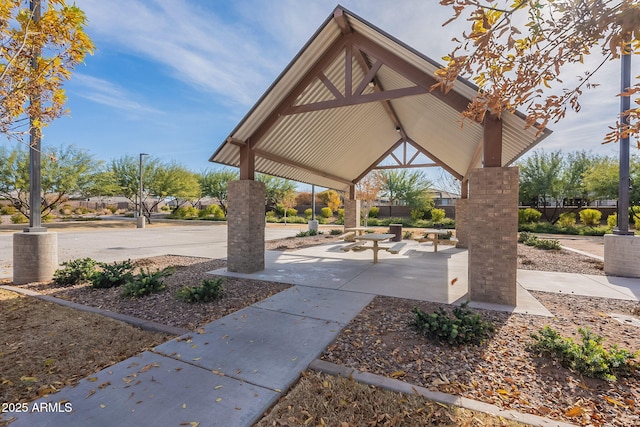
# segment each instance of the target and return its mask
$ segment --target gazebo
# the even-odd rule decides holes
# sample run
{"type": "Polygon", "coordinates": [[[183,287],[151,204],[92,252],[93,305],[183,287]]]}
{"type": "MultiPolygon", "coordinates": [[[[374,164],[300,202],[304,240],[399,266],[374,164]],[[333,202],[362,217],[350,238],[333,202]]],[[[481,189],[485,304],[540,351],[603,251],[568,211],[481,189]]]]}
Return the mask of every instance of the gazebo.
{"type": "Polygon", "coordinates": [[[250,273],[264,269],[264,184],[254,180],[254,173],[259,172],[345,192],[345,227],[360,225],[359,201],[355,199],[355,184],[400,147],[413,147],[414,156],[392,156],[398,167],[420,167],[416,154],[421,153],[462,182],[462,196],[456,206],[456,231],[459,246],[469,249],[469,295],[472,300],[516,306],[518,171],[512,163],[552,132],[546,129],[540,133],[534,128],[527,128],[522,114],[504,114],[500,117],[487,113],[483,122],[461,121],[461,113],[478,93],[477,87],[462,78],[447,94],[430,88],[437,82],[435,75],[440,65],[339,5],[210,158],[212,162],[239,167],[241,179],[229,183],[227,267],[231,272],[250,273]]]}

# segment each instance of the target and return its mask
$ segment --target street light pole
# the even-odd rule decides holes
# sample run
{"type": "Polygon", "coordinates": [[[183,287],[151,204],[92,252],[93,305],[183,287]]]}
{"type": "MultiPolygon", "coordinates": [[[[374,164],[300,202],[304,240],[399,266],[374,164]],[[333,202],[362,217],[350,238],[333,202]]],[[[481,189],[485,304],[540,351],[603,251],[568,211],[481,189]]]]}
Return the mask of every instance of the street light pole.
{"type": "Polygon", "coordinates": [[[145,228],[145,218],[143,212],[142,204],[143,190],[143,170],[142,166],[143,166],[142,162],[143,156],[149,155],[146,153],[140,153],[139,156],[139,202],[138,211],[137,224],[137,228],[145,228]]]}
{"type": "MultiPolygon", "coordinates": [[[[623,132],[620,142],[619,165],[619,180],[618,199],[617,224],[613,231],[613,234],[622,235],[634,235],[629,230],[629,198],[630,176],[630,141],[625,129],[629,122],[629,114],[627,113],[630,107],[630,97],[629,94],[620,96],[621,125],[623,132]]],[[[631,52],[628,51],[629,47],[625,44],[622,49],[621,62],[621,93],[627,93],[631,85],[631,52]]]]}

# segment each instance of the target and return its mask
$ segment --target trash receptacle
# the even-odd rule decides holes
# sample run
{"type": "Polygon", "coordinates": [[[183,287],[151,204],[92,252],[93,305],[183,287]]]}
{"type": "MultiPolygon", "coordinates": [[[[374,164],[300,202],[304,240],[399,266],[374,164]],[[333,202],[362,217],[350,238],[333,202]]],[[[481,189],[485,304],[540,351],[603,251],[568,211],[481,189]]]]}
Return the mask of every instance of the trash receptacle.
{"type": "Polygon", "coordinates": [[[401,224],[389,224],[390,234],[395,234],[395,237],[391,239],[394,242],[398,242],[402,241],[402,229],[403,225],[401,224]]]}

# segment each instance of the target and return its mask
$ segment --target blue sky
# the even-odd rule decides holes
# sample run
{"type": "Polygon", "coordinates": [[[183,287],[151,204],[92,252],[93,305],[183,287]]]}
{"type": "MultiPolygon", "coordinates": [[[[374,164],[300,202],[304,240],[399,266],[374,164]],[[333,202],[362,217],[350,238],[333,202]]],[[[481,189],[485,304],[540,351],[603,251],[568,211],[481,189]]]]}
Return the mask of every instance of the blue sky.
{"type": "MultiPolygon", "coordinates": [[[[208,162],[209,157],[334,9],[337,0],[74,0],[85,12],[89,21],[87,30],[96,45],[96,52],[77,68],[66,87],[71,115],[58,120],[45,130],[43,146],[73,145],[86,149],[97,158],[106,161],[129,154],[148,153],[164,161],[177,161],[195,172],[216,166],[208,162]]],[[[464,25],[441,26],[451,14],[449,9],[438,5],[437,0],[344,0],[341,5],[437,61],[453,47],[449,39],[460,35],[464,25]]],[[[577,115],[570,113],[561,123],[550,126],[555,132],[539,146],[549,150],[559,149],[569,151],[584,149],[598,153],[618,155],[618,144],[600,145],[609,125],[614,124],[618,110],[619,63],[610,63],[596,80],[603,85],[582,100],[582,111],[577,115]]],[[[572,77],[583,72],[577,68],[566,75],[572,77]]]]}

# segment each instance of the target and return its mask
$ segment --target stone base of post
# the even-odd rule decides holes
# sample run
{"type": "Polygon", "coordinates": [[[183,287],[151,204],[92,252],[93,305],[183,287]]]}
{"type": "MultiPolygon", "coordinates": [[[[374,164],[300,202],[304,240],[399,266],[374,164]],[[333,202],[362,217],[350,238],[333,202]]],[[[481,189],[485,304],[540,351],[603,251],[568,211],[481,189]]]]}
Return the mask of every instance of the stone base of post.
{"type": "Polygon", "coordinates": [[[265,269],[265,226],[266,222],[265,215],[265,183],[251,180],[238,180],[228,182],[228,201],[227,222],[228,226],[227,255],[227,271],[248,274],[265,269]]]}
{"type": "Polygon", "coordinates": [[[361,222],[361,205],[360,200],[354,200],[345,198],[344,203],[344,228],[350,228],[360,226],[361,222]]]}
{"type": "Polygon", "coordinates": [[[610,275],[635,278],[640,278],[640,263],[637,262],[640,258],[640,236],[608,234],[604,236],[604,270],[605,274],[610,275]]]}
{"type": "Polygon", "coordinates": [[[137,228],[145,228],[146,222],[146,218],[143,216],[138,216],[136,219],[137,224],[137,228]]]}
{"type": "Polygon", "coordinates": [[[518,169],[514,167],[492,167],[472,170],[469,180],[470,186],[468,208],[469,215],[473,215],[473,224],[468,227],[469,245],[469,268],[468,272],[469,294],[472,301],[486,302],[513,306],[517,304],[516,295],[518,200],[518,188],[519,184],[518,169]]]}
{"type": "Polygon", "coordinates": [[[13,283],[17,285],[35,282],[48,281],[52,279],[54,274],[58,267],[58,254],[57,233],[51,232],[25,232],[13,234],[13,283]]]}
{"type": "Polygon", "coordinates": [[[468,248],[469,219],[468,214],[468,199],[456,199],[455,215],[456,237],[458,241],[456,245],[457,248],[468,248]]]}

